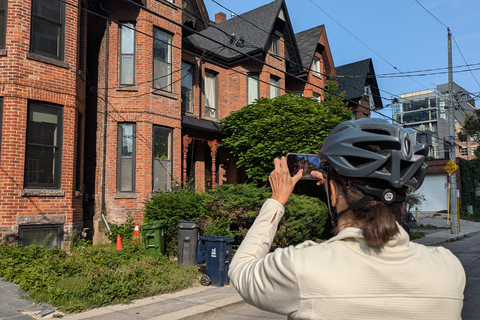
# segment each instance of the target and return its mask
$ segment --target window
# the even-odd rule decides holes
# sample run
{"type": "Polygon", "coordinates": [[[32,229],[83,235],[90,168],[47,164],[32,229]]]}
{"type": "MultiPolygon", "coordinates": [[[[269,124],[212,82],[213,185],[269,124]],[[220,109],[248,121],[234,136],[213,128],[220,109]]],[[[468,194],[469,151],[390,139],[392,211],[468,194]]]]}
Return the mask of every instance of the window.
{"type": "Polygon", "coordinates": [[[270,49],[269,51],[274,54],[279,55],[280,55],[280,41],[277,37],[273,36],[271,36],[271,42],[270,49]]]}
{"type": "Polygon", "coordinates": [[[280,89],[281,91],[280,84],[280,79],[272,76],[270,79],[270,98],[274,98],[280,96],[280,89]]]}
{"type": "Polygon", "coordinates": [[[193,80],[194,66],[191,64],[182,61],[181,88],[181,97],[182,101],[181,103],[182,111],[193,113],[193,80]]]}
{"type": "Polygon", "coordinates": [[[312,95],[313,100],[317,101],[319,104],[321,101],[321,96],[319,94],[315,93],[313,93],[313,97],[312,95]]]}
{"type": "Polygon", "coordinates": [[[297,95],[295,96],[303,97],[303,91],[292,91],[292,94],[297,95]]]}
{"type": "Polygon", "coordinates": [[[0,0],[0,49],[5,49],[6,39],[6,27],[7,13],[6,15],[7,7],[7,0],[0,0]]]}
{"type": "Polygon", "coordinates": [[[170,92],[172,91],[172,86],[171,88],[172,80],[172,36],[158,29],[154,29],[154,46],[153,50],[154,68],[154,78],[153,84],[154,88],[170,92]]]}
{"type": "Polygon", "coordinates": [[[62,244],[63,236],[63,225],[19,225],[19,243],[25,246],[33,244],[43,245],[47,248],[55,247],[60,248],[62,244]]]}
{"type": "Polygon", "coordinates": [[[464,147],[460,148],[460,152],[461,156],[467,156],[468,154],[468,149],[466,148],[462,148],[464,147]]]}
{"type": "Polygon", "coordinates": [[[251,104],[252,103],[257,99],[259,98],[259,75],[257,74],[249,74],[247,77],[247,104],[251,104]]]}
{"type": "Polygon", "coordinates": [[[320,60],[317,58],[313,58],[312,64],[312,68],[313,75],[318,76],[316,77],[321,77],[321,75],[320,60]]]}
{"type": "Polygon", "coordinates": [[[131,123],[118,123],[118,154],[117,177],[117,188],[118,192],[134,193],[135,189],[135,124],[131,123]]]}
{"type": "Polygon", "coordinates": [[[475,152],[478,147],[476,145],[475,147],[471,147],[471,155],[474,156],[475,156],[475,152]]]}
{"type": "Polygon", "coordinates": [[[120,80],[119,85],[135,85],[135,28],[134,24],[130,23],[123,23],[120,28],[120,71],[119,78],[120,80]]]}
{"type": "Polygon", "coordinates": [[[217,74],[207,71],[205,73],[205,114],[207,117],[216,118],[217,116],[218,94],[218,79],[217,74]]]}
{"type": "Polygon", "coordinates": [[[172,180],[172,129],[167,128],[158,126],[154,126],[153,135],[154,154],[153,155],[153,189],[156,190],[160,189],[164,190],[165,187],[169,188],[172,180]]]}
{"type": "Polygon", "coordinates": [[[31,189],[34,188],[60,188],[61,182],[62,135],[63,111],[61,107],[49,104],[37,102],[33,102],[29,104],[28,112],[27,137],[24,186],[31,189]]]}
{"type": "Polygon", "coordinates": [[[32,3],[31,41],[30,46],[30,52],[56,59],[63,60],[64,56],[64,23],[65,9],[64,2],[60,0],[33,0],[32,3]]]}

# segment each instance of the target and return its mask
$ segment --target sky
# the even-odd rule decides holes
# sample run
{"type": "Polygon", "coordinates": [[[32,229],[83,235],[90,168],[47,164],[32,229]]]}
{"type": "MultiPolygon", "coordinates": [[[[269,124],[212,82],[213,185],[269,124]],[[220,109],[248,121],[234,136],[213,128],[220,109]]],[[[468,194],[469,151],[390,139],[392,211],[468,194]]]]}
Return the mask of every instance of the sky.
{"type": "MultiPolygon", "coordinates": [[[[339,66],[370,58],[372,59],[384,107],[381,113],[388,117],[392,117],[391,99],[405,93],[433,89],[436,85],[448,83],[448,27],[452,34],[452,49],[453,81],[473,95],[479,95],[476,99],[478,109],[480,104],[480,0],[370,0],[366,1],[350,0],[285,0],[294,32],[297,33],[324,24],[335,66],[339,66]]],[[[212,22],[216,13],[222,11],[230,18],[230,12],[241,14],[273,1],[269,0],[204,0],[212,22]],[[226,8],[220,7],[215,1],[226,8]]],[[[372,117],[383,117],[379,115],[372,117]]]]}

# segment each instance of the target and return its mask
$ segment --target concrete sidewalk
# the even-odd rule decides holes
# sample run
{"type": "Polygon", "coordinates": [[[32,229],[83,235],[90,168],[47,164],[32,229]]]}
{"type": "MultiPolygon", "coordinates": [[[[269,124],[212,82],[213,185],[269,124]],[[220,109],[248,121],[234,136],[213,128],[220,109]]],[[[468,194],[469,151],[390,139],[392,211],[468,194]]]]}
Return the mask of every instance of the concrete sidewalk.
{"type": "MultiPolygon", "coordinates": [[[[98,308],[72,315],[65,315],[62,319],[75,320],[92,319],[101,320],[113,319],[118,320],[142,319],[163,320],[175,320],[179,319],[200,320],[212,315],[217,311],[232,309],[246,304],[233,287],[229,286],[219,287],[206,287],[200,285],[175,293],[159,295],[134,301],[127,305],[117,305],[98,308]]],[[[18,286],[0,280],[0,319],[17,320],[39,319],[53,318],[55,308],[44,304],[37,306],[26,300],[18,298],[23,294],[18,291],[18,286]]],[[[470,234],[480,232],[480,223],[461,220],[460,224],[461,232],[454,235],[448,227],[446,214],[439,214],[431,215],[425,214],[418,217],[418,222],[424,226],[431,225],[440,228],[424,230],[427,234],[423,238],[413,241],[427,245],[439,245],[445,242],[460,239],[470,234]]]]}

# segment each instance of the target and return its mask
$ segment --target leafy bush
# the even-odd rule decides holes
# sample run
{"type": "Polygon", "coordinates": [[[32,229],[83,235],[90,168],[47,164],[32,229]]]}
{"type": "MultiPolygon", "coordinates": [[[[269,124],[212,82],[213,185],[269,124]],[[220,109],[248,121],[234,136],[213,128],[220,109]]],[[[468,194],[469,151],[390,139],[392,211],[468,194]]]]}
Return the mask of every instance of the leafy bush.
{"type": "Polygon", "coordinates": [[[225,184],[217,186],[215,190],[209,190],[205,195],[205,202],[210,214],[202,219],[202,230],[203,234],[209,234],[221,236],[228,236],[235,237],[238,242],[243,239],[258,213],[264,201],[271,196],[270,188],[264,187],[257,188],[254,184],[241,184],[239,185],[225,184]]]}
{"type": "Polygon", "coordinates": [[[67,255],[64,250],[54,248],[48,249],[37,245],[10,247],[6,245],[0,246],[0,275],[5,280],[18,284],[22,291],[28,291],[30,297],[37,302],[47,302],[59,308],[65,312],[77,312],[92,308],[119,303],[127,303],[134,299],[180,290],[188,287],[198,279],[199,273],[196,267],[179,266],[176,262],[171,261],[164,257],[157,259],[145,256],[145,250],[140,246],[125,245],[123,250],[117,250],[113,244],[90,246],[82,243],[72,249],[71,253],[67,255]]]}
{"type": "MultiPolygon", "coordinates": [[[[211,214],[202,221],[204,225],[203,232],[206,234],[210,234],[235,237],[237,245],[241,242],[253,223],[264,201],[271,196],[271,190],[266,187],[257,188],[254,184],[243,184],[241,185],[221,185],[205,194],[205,200],[210,210],[211,214]]],[[[274,241],[276,245],[280,246],[295,245],[309,239],[314,241],[319,240],[323,231],[328,212],[326,205],[318,199],[306,196],[302,196],[292,195],[287,203],[285,207],[285,214],[279,225],[278,231],[274,241]]]]}
{"type": "Polygon", "coordinates": [[[126,221],[124,223],[120,224],[113,223],[109,223],[110,231],[111,229],[111,234],[107,231],[106,230],[106,234],[111,243],[116,243],[118,233],[119,234],[120,234],[122,242],[122,243],[131,242],[135,225],[135,224],[132,217],[131,216],[128,212],[126,221]]]}
{"type": "Polygon", "coordinates": [[[328,208],[323,202],[315,198],[306,196],[300,196],[293,194],[289,199],[285,207],[285,213],[284,217],[280,223],[277,233],[274,240],[276,245],[280,246],[295,245],[307,240],[319,241],[324,230],[325,222],[328,216],[328,208]]]}
{"type": "Polygon", "coordinates": [[[164,190],[159,190],[153,194],[145,203],[144,212],[144,221],[147,222],[158,220],[162,220],[165,224],[165,233],[166,251],[172,254],[176,254],[178,250],[178,223],[182,221],[191,221],[200,222],[202,218],[206,216],[208,212],[204,202],[204,194],[196,192],[193,183],[190,182],[182,186],[180,183],[173,183],[172,187],[164,190]]]}
{"type": "MultiPolygon", "coordinates": [[[[343,121],[351,120],[351,112],[344,108],[345,103],[341,96],[333,95],[326,91],[324,103],[319,104],[316,100],[300,97],[292,94],[280,96],[273,99],[261,98],[251,104],[231,113],[222,120],[224,137],[221,142],[237,159],[236,166],[244,167],[249,180],[257,183],[263,183],[267,181],[272,168],[273,159],[284,155],[289,152],[310,153],[316,154],[320,145],[334,127],[343,121]]],[[[335,91],[337,87],[333,81],[329,81],[328,87],[329,91],[335,91]]]]}

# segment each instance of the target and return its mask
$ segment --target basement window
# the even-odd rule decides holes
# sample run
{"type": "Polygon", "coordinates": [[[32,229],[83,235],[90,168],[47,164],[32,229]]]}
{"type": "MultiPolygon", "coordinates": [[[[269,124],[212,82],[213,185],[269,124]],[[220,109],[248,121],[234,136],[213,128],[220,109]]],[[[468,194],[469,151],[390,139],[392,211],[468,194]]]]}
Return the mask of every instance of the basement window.
{"type": "Polygon", "coordinates": [[[60,224],[56,225],[19,225],[19,244],[26,246],[33,244],[42,245],[48,248],[56,247],[60,248],[62,244],[63,234],[63,225],[60,224]]]}

